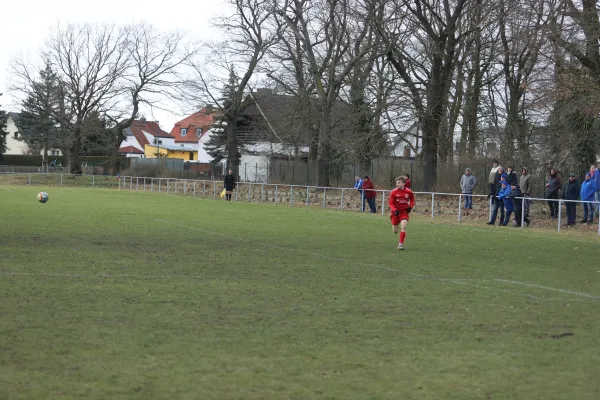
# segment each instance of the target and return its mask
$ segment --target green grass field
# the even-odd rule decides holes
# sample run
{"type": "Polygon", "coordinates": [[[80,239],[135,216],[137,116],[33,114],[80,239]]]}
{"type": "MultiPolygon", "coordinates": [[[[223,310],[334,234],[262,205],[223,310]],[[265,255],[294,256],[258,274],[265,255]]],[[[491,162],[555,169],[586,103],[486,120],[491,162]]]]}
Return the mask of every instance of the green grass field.
{"type": "Polygon", "coordinates": [[[0,399],[534,399],[600,399],[600,240],[496,227],[431,223],[426,217],[415,217],[410,223],[405,252],[399,252],[387,218],[376,215],[238,202],[231,203],[156,193],[52,187],[0,186],[0,399]],[[36,203],[35,194],[46,189],[51,197],[47,204],[36,203]]]}

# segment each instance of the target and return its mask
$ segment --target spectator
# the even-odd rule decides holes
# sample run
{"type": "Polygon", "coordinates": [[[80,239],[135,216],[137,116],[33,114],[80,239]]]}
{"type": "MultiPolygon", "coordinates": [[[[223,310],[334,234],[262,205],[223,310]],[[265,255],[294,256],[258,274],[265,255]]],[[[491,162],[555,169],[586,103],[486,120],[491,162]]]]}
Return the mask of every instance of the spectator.
{"type": "Polygon", "coordinates": [[[462,194],[464,194],[465,202],[464,209],[472,209],[472,195],[477,183],[475,176],[472,173],[470,168],[466,168],[464,174],[461,178],[460,182],[461,190],[462,194]]]}
{"type": "Polygon", "coordinates": [[[502,168],[499,164],[497,160],[494,160],[493,165],[493,166],[490,171],[488,182],[490,189],[490,193],[495,191],[496,189],[496,180],[498,169],[502,168]]]}
{"type": "MultiPolygon", "coordinates": [[[[364,198],[368,204],[370,208],[371,213],[376,213],[376,204],[375,200],[377,193],[374,189],[376,188],[373,183],[370,179],[368,175],[364,179],[362,187],[364,190],[364,198]]],[[[364,202],[362,208],[364,213],[365,208],[364,202]]]]}
{"type": "MultiPolygon", "coordinates": [[[[577,179],[576,174],[570,172],[569,177],[567,184],[564,189],[563,194],[563,200],[577,200],[580,192],[579,185],[577,179]]],[[[576,220],[576,209],[577,203],[573,202],[566,202],[567,226],[575,225],[576,220]]]]}
{"type": "Polygon", "coordinates": [[[558,218],[558,201],[552,201],[558,199],[561,186],[557,173],[555,169],[551,169],[549,178],[548,182],[545,186],[546,190],[546,197],[548,200],[548,204],[550,211],[550,218],[558,218]]]}
{"type": "Polygon", "coordinates": [[[519,179],[516,172],[514,170],[512,166],[508,166],[506,171],[507,177],[506,179],[510,186],[511,185],[514,183],[518,184],[519,180],[519,179]]]}
{"type": "Polygon", "coordinates": [[[597,165],[599,166],[593,165],[591,166],[590,171],[593,180],[594,180],[596,187],[596,192],[595,196],[596,204],[596,212],[600,214],[600,164],[597,165]]]}
{"type": "Polygon", "coordinates": [[[231,201],[232,197],[232,193],[235,187],[235,175],[234,177],[233,172],[230,168],[227,175],[224,178],[224,186],[226,193],[226,201],[231,201]]]}
{"type": "Polygon", "coordinates": [[[509,222],[512,213],[514,209],[514,205],[513,200],[510,196],[511,194],[511,185],[504,179],[501,184],[501,189],[498,195],[498,199],[503,202],[504,206],[506,210],[506,215],[504,219],[501,218],[500,223],[501,226],[507,226],[509,222]]]}
{"type": "Polygon", "coordinates": [[[496,173],[495,184],[492,190],[488,196],[493,204],[493,208],[492,215],[490,221],[486,224],[490,225],[494,225],[498,215],[498,211],[500,211],[500,223],[502,224],[505,216],[504,203],[501,199],[498,198],[500,191],[502,188],[502,181],[505,181],[506,176],[503,172],[503,168],[499,166],[496,173]]]}
{"type": "Polygon", "coordinates": [[[530,220],[527,214],[523,217],[523,206],[524,202],[522,198],[523,194],[521,189],[519,185],[514,182],[511,186],[511,192],[510,196],[513,201],[515,217],[514,226],[517,227],[521,227],[522,223],[522,219],[529,227],[530,220]]]}
{"type": "Polygon", "coordinates": [[[531,188],[530,183],[530,175],[528,172],[528,168],[524,167],[522,169],[522,174],[520,178],[519,187],[520,185],[520,190],[524,196],[525,196],[529,197],[531,188]]]}
{"type": "Polygon", "coordinates": [[[411,182],[409,174],[404,174],[405,181],[405,188],[413,190],[411,188],[411,182]]]}
{"type": "Polygon", "coordinates": [[[365,199],[363,189],[362,191],[364,181],[358,176],[355,176],[355,180],[354,189],[356,189],[359,193],[361,196],[361,212],[364,212],[364,203],[365,199]]]}
{"type": "Polygon", "coordinates": [[[594,215],[594,200],[597,189],[595,182],[592,178],[590,171],[585,174],[585,179],[581,186],[580,193],[580,197],[582,201],[586,201],[583,203],[584,213],[583,220],[581,220],[581,223],[593,223],[594,215]],[[589,220],[587,219],[589,214],[589,220]]]}

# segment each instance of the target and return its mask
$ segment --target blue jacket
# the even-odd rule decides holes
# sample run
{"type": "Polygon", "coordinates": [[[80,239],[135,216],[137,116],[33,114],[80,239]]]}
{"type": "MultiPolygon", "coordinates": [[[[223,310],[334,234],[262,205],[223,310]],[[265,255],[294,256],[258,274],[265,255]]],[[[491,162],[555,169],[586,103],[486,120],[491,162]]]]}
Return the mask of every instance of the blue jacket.
{"type": "Polygon", "coordinates": [[[580,195],[582,201],[594,201],[595,192],[597,191],[597,186],[594,179],[590,179],[586,180],[581,184],[580,195]]]}
{"type": "Polygon", "coordinates": [[[514,211],[514,206],[513,199],[510,197],[511,193],[511,187],[507,184],[505,187],[500,190],[498,197],[503,200],[504,206],[507,212],[508,211],[514,211]]]}
{"type": "Polygon", "coordinates": [[[361,194],[362,196],[363,190],[360,190],[363,188],[363,184],[364,182],[362,178],[358,178],[360,179],[356,181],[355,180],[354,189],[357,189],[361,194]]]}
{"type": "Polygon", "coordinates": [[[592,179],[595,183],[597,189],[595,190],[600,190],[600,169],[597,168],[594,172],[592,179]]]}

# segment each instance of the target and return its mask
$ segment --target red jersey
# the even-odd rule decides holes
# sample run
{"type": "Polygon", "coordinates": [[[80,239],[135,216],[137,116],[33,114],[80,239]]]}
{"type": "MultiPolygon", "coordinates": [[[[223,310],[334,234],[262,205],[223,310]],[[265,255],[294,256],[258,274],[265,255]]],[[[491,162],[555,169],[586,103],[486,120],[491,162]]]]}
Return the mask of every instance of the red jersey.
{"type": "Polygon", "coordinates": [[[409,208],[413,208],[415,201],[414,194],[411,190],[406,188],[402,189],[396,188],[390,193],[389,204],[390,209],[393,214],[396,210],[404,211],[409,208]]]}
{"type": "Polygon", "coordinates": [[[406,179],[405,186],[405,188],[410,189],[411,189],[411,181],[410,179],[406,179]]]}

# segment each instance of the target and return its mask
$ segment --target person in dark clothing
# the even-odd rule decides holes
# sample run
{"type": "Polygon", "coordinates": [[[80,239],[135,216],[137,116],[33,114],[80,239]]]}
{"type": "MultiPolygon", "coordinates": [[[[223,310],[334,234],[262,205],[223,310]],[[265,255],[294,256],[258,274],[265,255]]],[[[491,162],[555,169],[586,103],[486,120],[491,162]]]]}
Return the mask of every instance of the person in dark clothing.
{"type": "MultiPolygon", "coordinates": [[[[569,174],[569,179],[564,189],[563,194],[563,200],[577,200],[579,195],[580,191],[579,183],[575,173],[569,174]]],[[[575,225],[576,221],[576,210],[577,202],[566,202],[567,226],[575,225]]]]}
{"type": "Polygon", "coordinates": [[[498,198],[502,200],[504,204],[504,207],[506,211],[506,217],[500,220],[500,226],[507,226],[510,220],[511,215],[514,209],[514,205],[513,200],[511,196],[512,191],[511,186],[506,180],[503,180],[501,184],[501,189],[498,198]]]}
{"type": "Polygon", "coordinates": [[[498,215],[498,211],[500,211],[500,224],[502,224],[504,220],[505,214],[504,204],[503,200],[498,197],[502,188],[502,182],[506,177],[506,175],[501,167],[499,167],[495,179],[495,185],[493,188],[494,190],[488,196],[493,203],[493,208],[492,215],[490,221],[486,224],[490,225],[494,225],[498,215]]]}
{"type": "Polygon", "coordinates": [[[506,173],[507,177],[506,179],[509,185],[511,185],[514,183],[518,183],[519,180],[517,175],[512,166],[508,166],[507,169],[506,173]]]}
{"type": "MultiPolygon", "coordinates": [[[[364,190],[364,200],[368,203],[371,213],[376,213],[376,198],[377,192],[373,189],[375,189],[374,183],[370,180],[369,176],[365,176],[362,187],[364,190]]],[[[362,207],[364,212],[365,206],[364,208],[364,201],[362,207]]]]}
{"type": "Polygon", "coordinates": [[[510,196],[513,200],[515,217],[514,224],[515,227],[521,227],[522,223],[522,219],[529,227],[530,220],[527,214],[523,217],[523,199],[524,195],[521,190],[519,185],[514,182],[511,186],[512,190],[510,196]]]}
{"type": "Polygon", "coordinates": [[[235,187],[235,177],[232,170],[229,170],[227,175],[224,178],[224,185],[226,193],[226,199],[227,201],[231,201],[233,192],[235,187]]]}
{"type": "Polygon", "coordinates": [[[560,180],[559,182],[557,171],[551,168],[548,182],[545,186],[546,190],[546,197],[548,200],[548,204],[550,211],[550,218],[558,218],[558,201],[551,201],[558,199],[559,191],[561,187],[560,180]]]}

